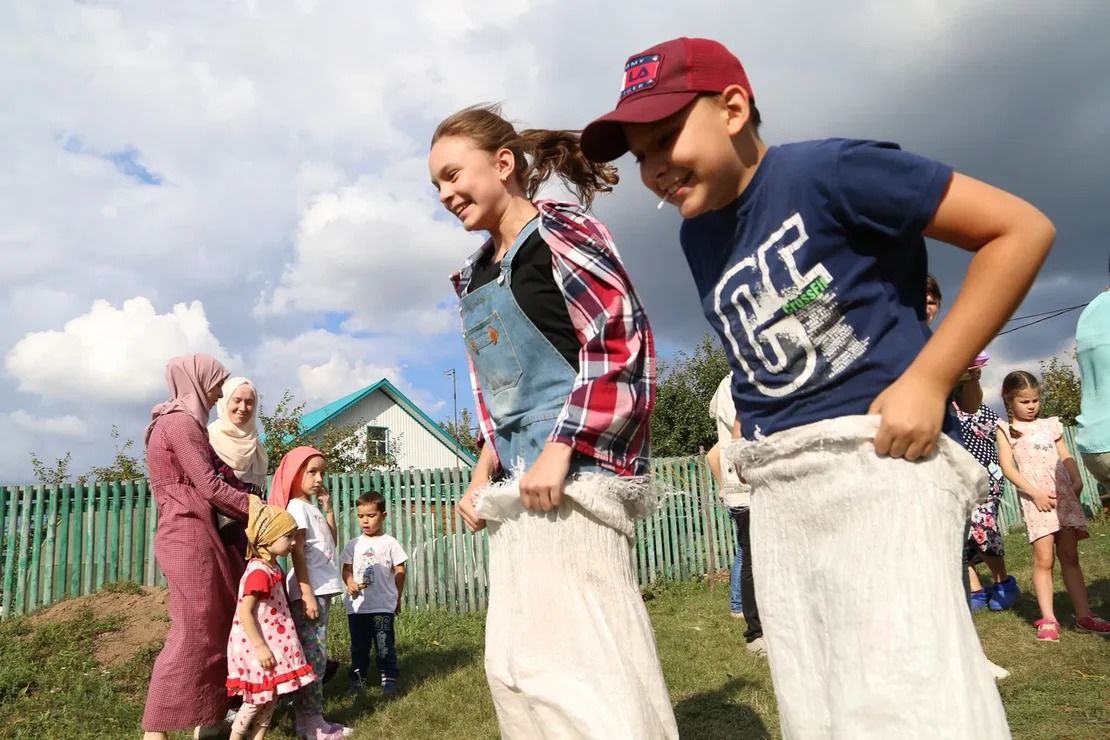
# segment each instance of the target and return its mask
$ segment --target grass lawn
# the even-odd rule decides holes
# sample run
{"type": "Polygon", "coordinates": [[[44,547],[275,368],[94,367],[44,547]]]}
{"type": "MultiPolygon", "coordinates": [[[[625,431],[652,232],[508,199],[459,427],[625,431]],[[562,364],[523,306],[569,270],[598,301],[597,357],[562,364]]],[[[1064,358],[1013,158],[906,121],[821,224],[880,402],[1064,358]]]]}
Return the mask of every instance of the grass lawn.
{"type": "MultiPolygon", "coordinates": [[[[97,639],[119,627],[120,616],[94,617],[90,612],[65,621],[31,624],[26,618],[0,624],[0,738],[137,738],[147,678],[157,649],[147,649],[124,665],[102,669],[91,655],[97,639]]],[[[766,664],[743,650],[742,624],[727,613],[728,582],[673,583],[656,589],[648,603],[682,736],[699,740],[777,736],[778,728],[773,691],[766,664]]],[[[402,697],[386,703],[375,690],[354,701],[345,696],[342,675],[328,687],[328,716],[356,727],[355,738],[494,738],[496,727],[481,665],[483,616],[411,611],[402,615],[398,627],[398,649],[402,665],[402,697]]],[[[1007,538],[1008,563],[1026,593],[1014,612],[975,615],[987,655],[1013,673],[1000,687],[1015,738],[1110,738],[1110,640],[1065,630],[1058,645],[1036,643],[1030,623],[1037,615],[1030,584],[1030,550],[1021,532],[1007,538]]],[[[1110,525],[1104,522],[1091,526],[1091,537],[1079,546],[1094,608],[1110,617],[1110,525]]],[[[341,609],[335,609],[330,638],[332,655],[346,658],[347,634],[341,609]]],[[[269,738],[293,738],[291,715],[283,711],[269,738]]],[[[1058,577],[1058,617],[1069,621],[1071,612],[1058,577]]]]}

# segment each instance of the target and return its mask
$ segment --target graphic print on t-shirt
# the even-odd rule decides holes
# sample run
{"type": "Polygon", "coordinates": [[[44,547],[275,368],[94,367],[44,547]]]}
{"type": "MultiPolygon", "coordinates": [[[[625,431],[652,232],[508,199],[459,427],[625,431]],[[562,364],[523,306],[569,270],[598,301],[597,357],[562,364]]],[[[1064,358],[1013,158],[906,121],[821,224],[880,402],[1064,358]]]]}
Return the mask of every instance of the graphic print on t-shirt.
{"type": "Polygon", "coordinates": [[[835,378],[865,353],[870,342],[868,338],[860,339],[837,306],[836,286],[829,270],[819,262],[803,273],[798,265],[797,255],[809,239],[801,214],[795,212],[751,255],[737,262],[721,276],[714,290],[714,309],[723,326],[733,354],[749,381],[766,397],[783,397],[804,387],[820,372],[819,381],[835,378]]]}
{"type": "Polygon", "coordinates": [[[353,566],[353,572],[355,579],[364,589],[373,586],[375,582],[375,567],[377,560],[373,546],[368,546],[365,551],[357,554],[353,566]]]}

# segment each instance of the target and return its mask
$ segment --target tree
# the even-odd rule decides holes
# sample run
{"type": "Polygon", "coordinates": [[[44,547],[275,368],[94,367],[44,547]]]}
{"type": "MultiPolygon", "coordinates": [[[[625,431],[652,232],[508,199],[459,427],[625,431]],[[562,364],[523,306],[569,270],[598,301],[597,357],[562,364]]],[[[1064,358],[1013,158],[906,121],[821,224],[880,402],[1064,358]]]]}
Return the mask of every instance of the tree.
{"type": "Polygon", "coordinates": [[[271,414],[267,415],[264,408],[260,406],[258,414],[264,433],[264,448],[268,457],[268,474],[273,474],[284,455],[297,446],[301,430],[300,421],[306,404],[293,405],[293,397],[291,392],[286,389],[271,414]]]}
{"type": "MultiPolygon", "coordinates": [[[[52,467],[48,467],[34,452],[30,454],[31,462],[36,482],[41,485],[48,487],[55,487],[63,485],[73,479],[70,473],[72,454],[68,452],[61,458],[57,459],[52,467]]],[[[77,477],[77,482],[82,485],[85,481],[85,477],[77,477]]]]}
{"type": "Polygon", "coordinates": [[[459,442],[460,447],[476,457],[480,454],[476,434],[477,426],[469,410],[465,407],[461,411],[458,426],[450,419],[440,423],[441,428],[459,442]]]}
{"type": "Polygon", "coordinates": [[[723,348],[711,335],[705,334],[692,355],[679,351],[670,363],[660,363],[656,405],[652,415],[652,455],[659,457],[682,456],[696,454],[701,446],[708,450],[717,440],[715,422],[709,413],[708,405],[720,382],[730,369],[723,348]]]}
{"type": "Polygon", "coordinates": [[[1066,426],[1074,425],[1079,414],[1081,393],[1080,382],[1073,363],[1053,356],[1048,362],[1041,361],[1040,365],[1042,378],[1040,415],[1042,418],[1055,416],[1059,417],[1061,423],[1066,426]]]}
{"type": "Polygon", "coordinates": [[[125,481],[141,479],[146,476],[145,465],[141,460],[131,455],[130,451],[134,445],[134,440],[128,439],[120,446],[120,432],[117,426],[113,424],[111,434],[117,452],[113,461],[108,467],[93,467],[86,477],[103,482],[125,481]]]}

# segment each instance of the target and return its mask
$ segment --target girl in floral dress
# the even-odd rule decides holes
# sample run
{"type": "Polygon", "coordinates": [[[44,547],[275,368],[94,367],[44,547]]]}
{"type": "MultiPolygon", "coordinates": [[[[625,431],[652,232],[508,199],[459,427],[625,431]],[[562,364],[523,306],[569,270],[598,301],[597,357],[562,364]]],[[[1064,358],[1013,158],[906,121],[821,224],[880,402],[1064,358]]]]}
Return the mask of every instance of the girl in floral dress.
{"type": "Polygon", "coordinates": [[[981,402],[982,393],[979,384],[982,369],[990,357],[983,352],[957,389],[957,398],[969,385],[974,385],[975,396],[980,400],[974,412],[962,410],[958,402],[953,404],[961,429],[964,446],[988,472],[988,498],[972,510],[968,535],[963,548],[968,571],[970,604],[973,612],[988,607],[992,610],[999,611],[1011,608],[1021,594],[1015,578],[1007,574],[1004,559],[1004,543],[998,520],[1004,478],[999,462],[995,436],[999,419],[993,410],[981,402]],[[980,582],[976,567],[979,562],[987,563],[995,582],[987,588],[980,582]]]}
{"type": "Polygon", "coordinates": [[[1058,642],[1060,625],[1053,610],[1053,567],[1056,556],[1060,561],[1062,577],[1076,614],[1076,628],[1080,631],[1110,635],[1110,622],[1093,615],[1089,608],[1087,589],[1079,562],[1077,542],[1088,537],[1086,520],[1078,499],[1082,484],[1077,464],[1063,440],[1063,428],[1057,417],[1037,419],[1040,408],[1039,381],[1026,371],[1014,371],[1003,380],[1002,395],[1009,423],[998,422],[996,436],[1000,462],[1003,472],[1018,489],[1028,537],[1034,552],[1033,583],[1042,618],[1035,622],[1038,640],[1058,642]]]}
{"type": "Polygon", "coordinates": [[[275,558],[287,555],[292,551],[297,525],[290,513],[276,507],[264,505],[257,497],[251,496],[247,534],[249,561],[239,587],[238,606],[228,642],[228,694],[242,696],[243,703],[236,716],[231,735],[232,740],[261,740],[265,735],[275,708],[277,696],[294,692],[317,679],[311,667],[306,661],[286,599],[283,574],[275,558]]]}

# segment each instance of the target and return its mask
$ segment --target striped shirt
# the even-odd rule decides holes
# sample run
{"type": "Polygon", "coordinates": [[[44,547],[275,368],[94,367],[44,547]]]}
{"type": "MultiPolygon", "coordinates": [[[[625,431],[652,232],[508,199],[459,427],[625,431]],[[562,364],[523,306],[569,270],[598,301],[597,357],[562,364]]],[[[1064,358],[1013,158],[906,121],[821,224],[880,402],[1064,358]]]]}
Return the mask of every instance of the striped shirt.
{"type": "MultiPolygon", "coordinates": [[[[565,297],[568,311],[581,345],[578,371],[571,391],[548,439],[568,445],[621,476],[646,474],[650,452],[650,417],[655,399],[656,358],[652,333],[645,313],[606,227],[576,204],[553,201],[539,201],[535,204],[540,213],[539,231],[552,252],[553,275],[565,297]]],[[[494,425],[484,400],[473,362],[468,359],[483,441],[487,443],[494,439],[494,425]]],[[[473,267],[494,245],[491,238],[450,278],[460,298],[470,280],[473,267]]]]}

